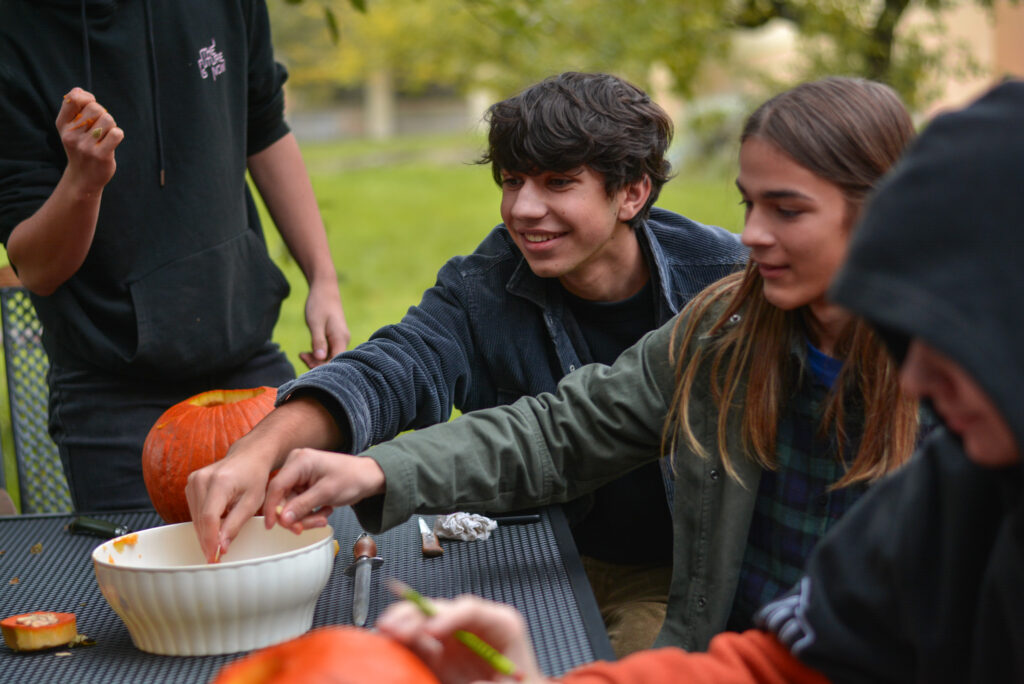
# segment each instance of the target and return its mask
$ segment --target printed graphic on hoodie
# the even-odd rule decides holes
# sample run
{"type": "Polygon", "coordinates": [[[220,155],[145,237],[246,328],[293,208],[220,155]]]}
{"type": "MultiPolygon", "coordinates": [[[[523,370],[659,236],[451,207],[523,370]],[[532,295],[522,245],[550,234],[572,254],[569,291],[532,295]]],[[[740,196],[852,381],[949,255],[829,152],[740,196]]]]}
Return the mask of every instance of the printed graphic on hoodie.
{"type": "Polygon", "coordinates": [[[212,37],[210,46],[199,49],[199,59],[197,63],[200,71],[201,77],[206,80],[212,73],[213,80],[216,81],[217,76],[225,72],[226,67],[223,53],[216,50],[216,42],[212,37]]]}

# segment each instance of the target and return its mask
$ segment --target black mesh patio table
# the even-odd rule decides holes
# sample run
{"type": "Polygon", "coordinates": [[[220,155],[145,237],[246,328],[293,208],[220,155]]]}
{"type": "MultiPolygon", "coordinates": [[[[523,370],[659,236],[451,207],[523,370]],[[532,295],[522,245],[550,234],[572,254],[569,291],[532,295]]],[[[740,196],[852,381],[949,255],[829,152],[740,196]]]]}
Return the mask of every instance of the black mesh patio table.
{"type": "MultiPolygon", "coordinates": [[[[554,677],[577,665],[597,659],[614,658],[562,511],[556,507],[542,510],[539,523],[499,526],[488,540],[468,542],[444,540],[445,555],[435,558],[422,557],[416,518],[375,538],[385,565],[373,573],[368,626],[372,626],[382,609],[394,601],[381,579],[395,576],[427,596],[450,598],[466,592],[516,606],[526,617],[541,668],[554,677]]],[[[105,601],[96,583],[90,553],[103,540],[67,533],[71,515],[0,516],[0,617],[39,610],[76,613],[79,632],[97,641],[95,646],[17,654],[4,645],[0,646],[0,680],[13,683],[51,681],[76,682],[207,682],[222,666],[242,654],[187,657],[153,655],[140,651],[133,644],[125,626],[105,601]]],[[[330,520],[341,549],[327,585],[317,603],[312,626],[351,624],[352,579],[343,573],[350,561],[352,544],[361,530],[350,508],[337,509],[330,520]]],[[[138,531],[162,523],[152,512],[92,514],[138,531]]]]}

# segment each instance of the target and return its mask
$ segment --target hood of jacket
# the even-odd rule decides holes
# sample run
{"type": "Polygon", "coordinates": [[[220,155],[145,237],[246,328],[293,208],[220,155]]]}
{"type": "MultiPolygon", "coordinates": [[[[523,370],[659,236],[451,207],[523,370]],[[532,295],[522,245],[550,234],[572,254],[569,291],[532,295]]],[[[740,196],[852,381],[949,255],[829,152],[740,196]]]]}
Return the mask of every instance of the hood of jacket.
{"type": "MultiPolygon", "coordinates": [[[[1024,214],[1024,81],[1001,83],[966,109],[938,117],[920,136],[870,202],[831,293],[836,301],[874,322],[898,352],[916,337],[958,363],[992,400],[1014,436],[1019,454],[1024,443],[1024,326],[1021,218],[1024,214]]],[[[963,578],[923,598],[902,618],[927,622],[929,614],[947,616],[941,628],[952,633],[948,651],[961,654],[958,659],[927,651],[926,638],[916,645],[940,661],[974,681],[1021,681],[1024,676],[1024,593],[1020,588],[1024,557],[1024,464],[991,470],[967,463],[960,441],[940,434],[931,452],[918,459],[898,494],[911,497],[916,484],[926,488],[928,495],[898,515],[900,525],[926,536],[940,529],[927,550],[936,577],[963,578]],[[949,445],[947,465],[942,467],[942,444],[949,445]]],[[[898,564],[914,568],[914,559],[902,557],[898,564]]]]}
{"type": "MultiPolygon", "coordinates": [[[[1024,465],[988,469],[968,460],[960,440],[947,429],[938,428],[906,467],[876,485],[814,551],[805,580],[788,596],[765,607],[759,618],[802,658],[834,681],[1024,681],[1024,592],[1019,588],[1024,565],[1024,465]]],[[[962,366],[994,402],[1020,446],[1024,443],[1024,310],[1024,274],[1019,224],[1024,212],[1024,82],[1006,82],[964,109],[937,117],[914,142],[868,203],[842,268],[829,293],[832,299],[875,324],[899,358],[913,337],[922,340],[962,366]]]]}
{"type": "Polygon", "coordinates": [[[992,399],[1008,423],[1019,446],[1024,444],[1024,401],[1020,400],[1024,379],[1024,273],[1020,221],[1024,214],[1024,194],[1020,188],[1024,172],[1024,81],[1002,83],[966,109],[938,116],[913,144],[870,201],[850,246],[846,261],[830,292],[835,301],[874,322],[899,357],[911,338],[918,338],[960,364],[992,399]]]}

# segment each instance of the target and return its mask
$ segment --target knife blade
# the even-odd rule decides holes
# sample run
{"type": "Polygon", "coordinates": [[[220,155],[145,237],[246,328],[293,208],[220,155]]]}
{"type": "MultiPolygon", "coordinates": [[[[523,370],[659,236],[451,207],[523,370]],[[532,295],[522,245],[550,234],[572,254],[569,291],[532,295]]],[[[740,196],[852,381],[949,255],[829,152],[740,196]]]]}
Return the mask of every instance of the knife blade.
{"type": "Polygon", "coordinates": [[[377,547],[373,538],[364,531],[356,540],[353,547],[354,562],[346,569],[345,574],[354,578],[352,614],[353,622],[356,626],[364,626],[367,618],[370,588],[371,571],[383,564],[383,559],[377,556],[377,547]]]}
{"type": "Polygon", "coordinates": [[[435,534],[422,517],[419,517],[419,527],[421,535],[422,547],[422,553],[424,557],[436,557],[442,555],[444,551],[439,542],[435,534]]]}

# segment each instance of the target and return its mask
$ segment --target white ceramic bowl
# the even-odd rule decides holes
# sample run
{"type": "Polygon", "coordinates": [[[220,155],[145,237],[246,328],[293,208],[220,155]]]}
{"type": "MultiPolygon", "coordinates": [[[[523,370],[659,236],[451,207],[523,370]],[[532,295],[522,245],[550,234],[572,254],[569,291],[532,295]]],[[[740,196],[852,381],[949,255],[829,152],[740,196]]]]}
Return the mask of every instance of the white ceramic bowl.
{"type": "Polygon", "coordinates": [[[327,581],[334,563],[333,529],[329,526],[307,530],[297,535],[278,526],[266,531],[262,516],[247,521],[218,564],[206,564],[191,522],[148,529],[132,534],[102,543],[92,553],[95,575],[103,596],[125,624],[136,647],[147,652],[168,655],[209,655],[251,650],[290,639],[309,631],[316,602],[327,581]]]}

